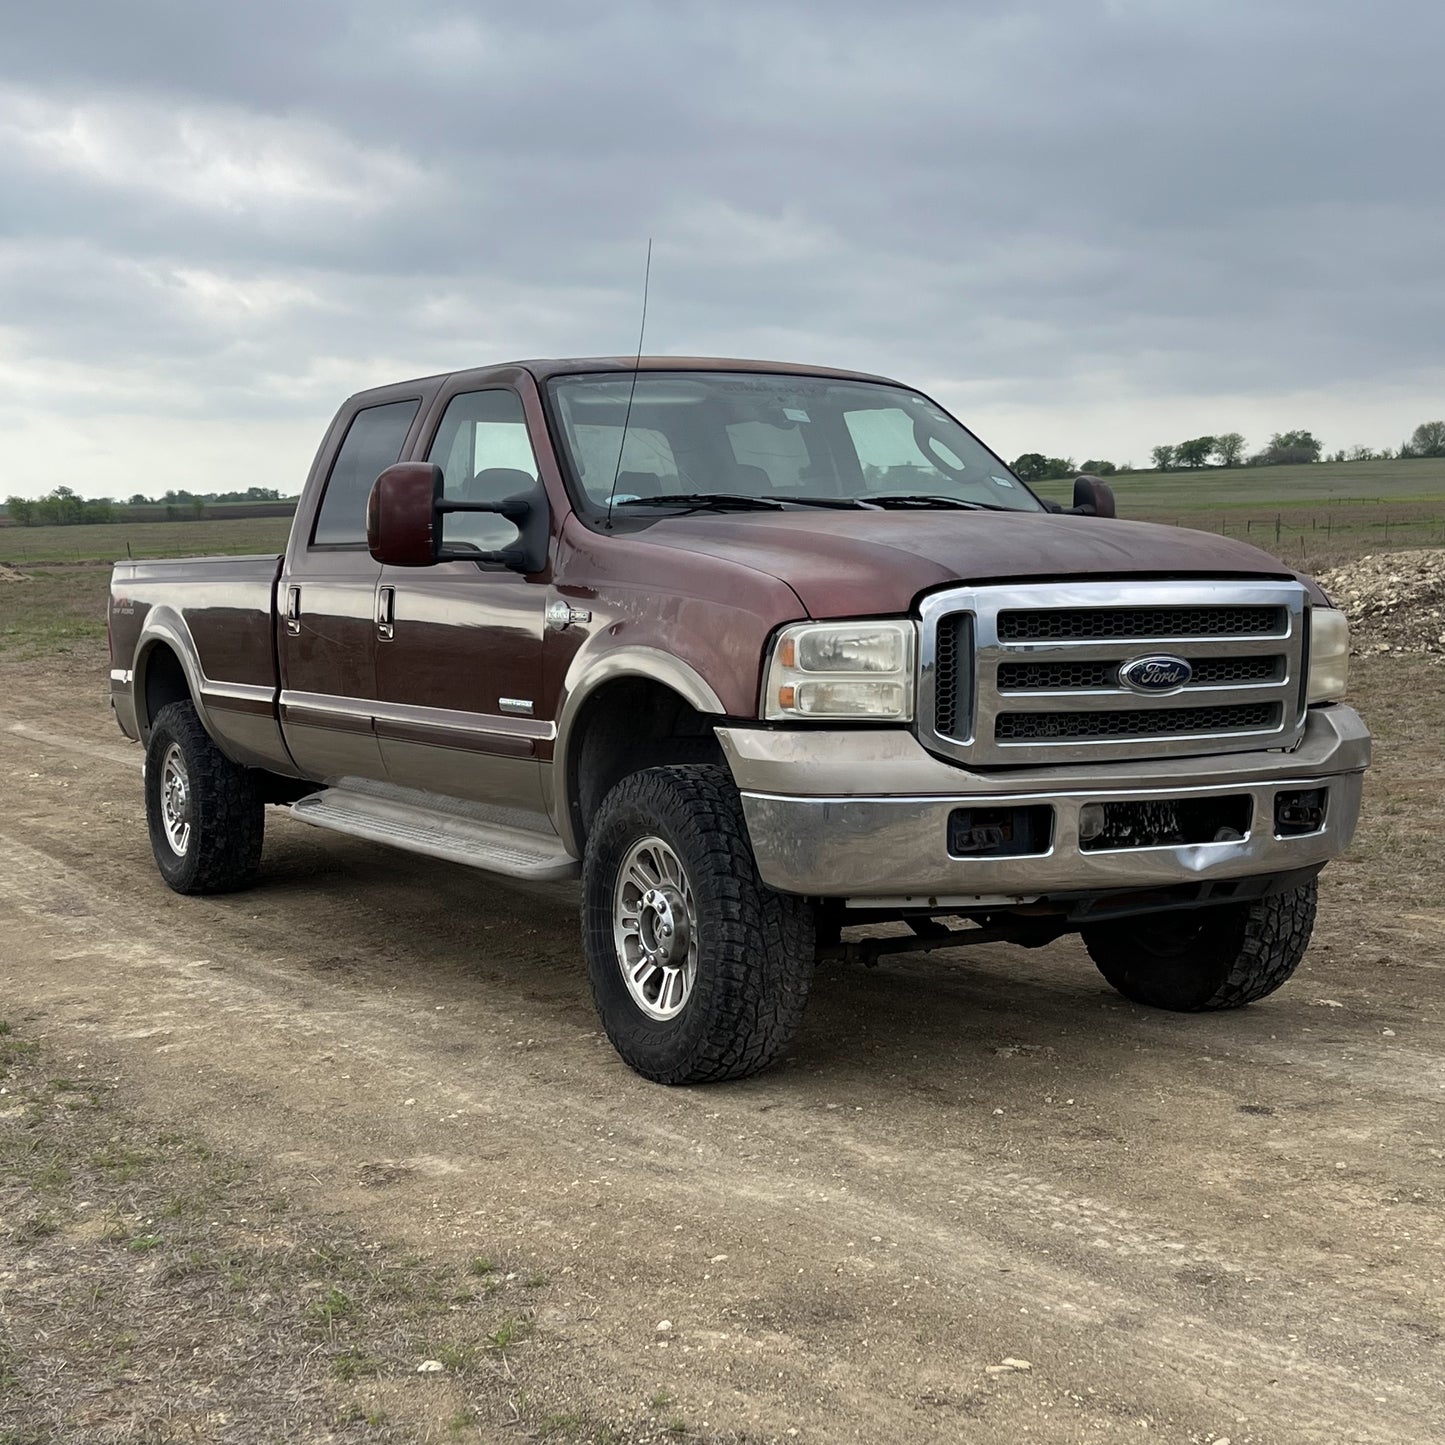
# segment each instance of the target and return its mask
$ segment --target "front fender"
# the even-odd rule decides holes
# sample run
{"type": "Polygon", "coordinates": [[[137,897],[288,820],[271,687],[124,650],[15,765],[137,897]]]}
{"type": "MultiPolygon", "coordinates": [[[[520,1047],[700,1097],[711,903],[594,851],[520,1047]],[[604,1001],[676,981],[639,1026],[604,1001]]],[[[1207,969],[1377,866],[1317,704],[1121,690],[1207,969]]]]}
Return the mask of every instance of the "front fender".
{"type": "Polygon", "coordinates": [[[580,856],[580,847],[572,822],[572,798],[570,794],[571,754],[576,724],[589,698],[604,684],[626,678],[640,678],[670,688],[698,712],[723,718],[727,712],[716,690],[696,669],[663,650],[639,644],[620,647],[602,655],[589,657],[585,649],[573,658],[560,697],[553,766],[543,780],[549,794],[546,801],[564,844],[574,856],[580,856]]]}

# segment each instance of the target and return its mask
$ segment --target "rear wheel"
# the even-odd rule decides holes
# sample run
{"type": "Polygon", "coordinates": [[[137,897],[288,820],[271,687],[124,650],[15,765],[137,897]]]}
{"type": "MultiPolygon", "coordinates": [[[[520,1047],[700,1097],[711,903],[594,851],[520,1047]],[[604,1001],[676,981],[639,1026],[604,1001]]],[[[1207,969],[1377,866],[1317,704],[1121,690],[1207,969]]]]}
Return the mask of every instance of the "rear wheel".
{"type": "Polygon", "coordinates": [[[1127,999],[1154,1007],[1185,1012],[1238,1008],[1274,992],[1294,973],[1310,941],[1317,906],[1317,880],[1302,886],[1245,903],[1133,917],[1086,927],[1082,935],[1086,948],[1106,980],[1127,999]]]}
{"type": "Polygon", "coordinates": [[[714,765],[654,768],[623,779],[604,800],[589,834],[583,870],[583,931],[589,978],[605,1031],[624,1060],[644,1077],[666,1084],[686,1084],[745,1077],[772,1063],[794,1035],[803,1014],[813,969],[812,910],[805,901],[766,889],[757,875],[737,794],[726,769],[714,765]]]}
{"type": "Polygon", "coordinates": [[[224,757],[202,725],[192,702],[166,705],[156,716],[147,747],[145,789],[148,827],[156,864],[169,887],[185,895],[233,891],[250,883],[259,867],[264,831],[264,806],[251,772],[224,757]]]}

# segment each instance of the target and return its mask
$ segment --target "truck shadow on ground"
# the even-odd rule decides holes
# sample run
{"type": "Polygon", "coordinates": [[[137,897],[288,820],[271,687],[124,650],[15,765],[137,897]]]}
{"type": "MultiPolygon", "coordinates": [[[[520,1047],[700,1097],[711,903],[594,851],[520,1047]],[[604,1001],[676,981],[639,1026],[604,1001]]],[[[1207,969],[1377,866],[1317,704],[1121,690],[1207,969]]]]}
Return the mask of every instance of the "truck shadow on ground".
{"type": "MultiPolygon", "coordinates": [[[[1076,1098],[1081,1090],[1155,1093],[1160,1050],[1198,1061],[1219,1050],[1265,1038],[1305,1009],[1304,1001],[1273,1000],[1234,1015],[1180,1016],[1145,1010],[1118,998],[1099,978],[1077,938],[1066,938],[1038,951],[995,945],[889,957],[875,967],[826,963],[819,967],[803,1026],[783,1063],[748,1088],[775,1088],[779,1079],[810,1080],[807,1092],[876,1089],[882,1080],[941,1107],[989,1104],[1006,1107],[1009,1093],[1026,1086],[1044,1100],[1076,1098]]],[[[527,884],[286,824],[268,838],[265,874],[255,890],[242,896],[247,913],[293,925],[300,901],[311,926],[294,935],[289,962],[327,988],[367,990],[398,987],[420,992],[436,1004],[521,1020],[565,1051],[568,1037],[594,1040],[599,1027],[586,977],[578,928],[578,890],[575,884],[527,884]]]]}

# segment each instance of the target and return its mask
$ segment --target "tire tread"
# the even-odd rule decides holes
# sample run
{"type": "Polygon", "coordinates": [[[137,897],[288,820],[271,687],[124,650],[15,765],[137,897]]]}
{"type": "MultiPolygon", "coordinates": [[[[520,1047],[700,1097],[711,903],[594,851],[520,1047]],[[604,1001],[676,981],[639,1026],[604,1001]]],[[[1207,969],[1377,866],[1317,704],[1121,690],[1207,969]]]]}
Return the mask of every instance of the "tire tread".
{"type": "Polygon", "coordinates": [[[655,1081],[668,1084],[693,1084],[742,1078],[759,1072],[773,1062],[795,1035],[803,1016],[812,979],[814,944],[812,910],[804,900],[771,891],[759,879],[737,793],[726,768],[712,765],[684,765],[650,769],[624,778],[604,801],[593,824],[584,866],[583,927],[594,997],[612,1042],[630,1066],[655,1081]],[[607,839],[631,817],[652,817],[690,836],[689,874],[701,914],[707,900],[709,978],[699,976],[689,1008],[701,1002],[711,1010],[705,1026],[686,1055],[663,1064],[647,1046],[647,1032],[616,1019],[598,980],[601,971],[618,969],[613,945],[607,839]]]}
{"type": "Polygon", "coordinates": [[[199,895],[235,891],[250,884],[258,871],[264,838],[264,806],[250,771],[226,758],[206,731],[192,702],[167,704],[155,717],[147,752],[147,814],[156,861],[168,885],[180,894],[199,895]],[[169,847],[157,816],[158,778],[164,755],[172,741],[179,743],[185,757],[195,812],[190,850],[184,859],[178,859],[169,847]]]}

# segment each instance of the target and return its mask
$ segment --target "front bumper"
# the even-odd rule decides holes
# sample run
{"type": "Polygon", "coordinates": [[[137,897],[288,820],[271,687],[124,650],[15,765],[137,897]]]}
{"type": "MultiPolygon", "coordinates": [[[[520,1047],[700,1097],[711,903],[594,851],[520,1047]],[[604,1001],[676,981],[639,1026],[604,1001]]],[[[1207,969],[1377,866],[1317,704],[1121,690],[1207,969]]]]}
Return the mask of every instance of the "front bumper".
{"type": "Polygon", "coordinates": [[[903,730],[816,730],[725,727],[716,730],[739,788],[760,877],[779,892],[848,899],[859,906],[976,907],[1030,903],[1050,895],[1135,890],[1284,873],[1320,866],[1347,848],[1357,823],[1364,770],[1369,761],[1369,733],[1353,708],[1338,706],[1311,709],[1303,739],[1296,749],[1077,767],[1009,768],[976,773],[939,760],[903,730]],[[1248,797],[1252,822],[1242,838],[1224,842],[1087,850],[1081,847],[1079,817],[1085,804],[1161,801],[1248,797]],[[1046,850],[1026,855],[959,857],[949,852],[949,819],[959,809],[1035,806],[1052,808],[1052,834],[1046,850]],[[1302,836],[1278,836],[1274,825],[1276,792],[1321,787],[1328,791],[1323,827],[1302,836]]]}

